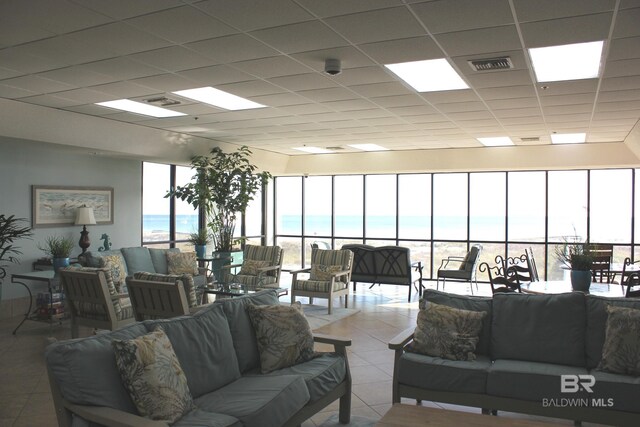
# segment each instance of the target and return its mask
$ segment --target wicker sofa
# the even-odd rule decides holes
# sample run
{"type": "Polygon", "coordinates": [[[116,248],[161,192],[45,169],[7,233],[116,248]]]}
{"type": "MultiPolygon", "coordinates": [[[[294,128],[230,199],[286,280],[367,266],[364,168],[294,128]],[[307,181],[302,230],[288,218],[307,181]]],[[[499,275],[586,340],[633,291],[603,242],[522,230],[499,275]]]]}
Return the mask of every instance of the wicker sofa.
{"type": "Polygon", "coordinates": [[[452,360],[409,352],[405,346],[413,340],[413,328],[393,339],[388,347],[395,351],[393,387],[393,403],[399,402],[401,397],[450,403],[482,408],[484,413],[502,410],[607,424],[636,426],[640,424],[640,410],[636,397],[640,392],[640,377],[607,372],[597,369],[602,358],[607,320],[606,305],[640,309],[640,300],[632,299],[599,297],[576,292],[552,295],[498,294],[491,298],[454,295],[434,290],[426,290],[421,305],[433,303],[465,310],[486,312],[476,349],[474,361],[452,360]]]}
{"type": "Polygon", "coordinates": [[[174,423],[175,427],[200,425],[215,426],[258,426],[262,427],[297,426],[335,400],[340,398],[340,422],[348,423],[350,418],[351,380],[346,350],[351,341],[327,336],[314,335],[315,342],[333,344],[335,352],[321,354],[311,360],[261,375],[259,353],[254,330],[245,307],[250,304],[263,305],[279,305],[277,293],[273,290],[264,290],[257,293],[212,304],[192,316],[183,316],[165,320],[149,320],[133,324],[115,331],[81,339],[53,343],[47,347],[45,355],[57,417],[61,426],[86,426],[88,422],[109,426],[165,426],[169,424],[140,417],[123,384],[116,364],[111,341],[115,339],[130,339],[145,335],[160,325],[169,338],[184,372],[196,407],[174,423]]]}

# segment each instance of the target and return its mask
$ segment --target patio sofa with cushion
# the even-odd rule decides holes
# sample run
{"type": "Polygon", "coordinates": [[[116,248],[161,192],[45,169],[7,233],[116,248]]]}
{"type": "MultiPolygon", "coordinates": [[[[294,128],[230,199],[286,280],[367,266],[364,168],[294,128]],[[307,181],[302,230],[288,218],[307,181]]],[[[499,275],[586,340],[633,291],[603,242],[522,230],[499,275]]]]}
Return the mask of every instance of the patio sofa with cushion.
{"type": "Polygon", "coordinates": [[[640,393],[640,299],[599,297],[576,292],[551,295],[497,294],[490,298],[454,295],[427,289],[421,302],[417,328],[408,330],[391,341],[388,346],[395,351],[393,387],[393,403],[399,402],[401,397],[450,403],[481,408],[486,413],[501,410],[623,426],[640,426],[640,408],[636,398],[640,393]],[[421,319],[427,319],[438,324],[437,330],[422,326],[421,319]]]}
{"type": "Polygon", "coordinates": [[[280,306],[276,290],[265,290],[256,293],[211,304],[194,315],[135,323],[118,330],[89,337],[50,344],[44,352],[59,426],[105,425],[110,426],[251,426],[270,427],[299,425],[334,401],[340,399],[339,416],[341,423],[348,423],[350,418],[351,381],[346,350],[350,340],[312,334],[299,306],[280,306]],[[313,351],[314,342],[332,344],[335,352],[317,353],[313,351]]]}

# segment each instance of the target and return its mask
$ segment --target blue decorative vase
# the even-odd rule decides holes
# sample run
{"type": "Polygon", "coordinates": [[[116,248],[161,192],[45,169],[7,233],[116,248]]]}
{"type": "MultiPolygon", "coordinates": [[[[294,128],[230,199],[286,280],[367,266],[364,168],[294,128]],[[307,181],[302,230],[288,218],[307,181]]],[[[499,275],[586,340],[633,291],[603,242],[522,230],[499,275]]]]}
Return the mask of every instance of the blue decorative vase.
{"type": "Polygon", "coordinates": [[[583,271],[581,270],[571,270],[571,282],[573,291],[578,291],[586,293],[590,293],[589,292],[592,276],[590,270],[583,271]]]}
{"type": "Polygon", "coordinates": [[[195,247],[196,257],[201,259],[206,257],[206,245],[195,245],[195,247]]]}
{"type": "Polygon", "coordinates": [[[68,257],[66,258],[53,258],[52,263],[55,274],[57,274],[60,268],[64,268],[69,266],[70,265],[70,261],[68,257]]]}

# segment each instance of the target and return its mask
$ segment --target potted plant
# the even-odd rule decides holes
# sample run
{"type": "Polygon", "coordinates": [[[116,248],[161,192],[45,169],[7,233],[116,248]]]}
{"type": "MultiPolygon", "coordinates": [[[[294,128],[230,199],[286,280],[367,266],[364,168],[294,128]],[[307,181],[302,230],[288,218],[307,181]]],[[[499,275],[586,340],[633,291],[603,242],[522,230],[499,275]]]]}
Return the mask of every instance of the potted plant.
{"type": "Polygon", "coordinates": [[[168,192],[165,197],[175,197],[190,204],[204,213],[210,230],[214,248],[213,257],[225,260],[225,265],[231,261],[231,253],[242,239],[234,236],[238,214],[244,214],[248,205],[260,189],[272,177],[268,171],[258,172],[257,167],[250,162],[249,158],[252,153],[248,147],[243,146],[232,152],[228,153],[215,146],[207,156],[198,155],[191,159],[191,168],[196,172],[190,183],[168,192]]]}
{"type": "Polygon", "coordinates": [[[60,268],[65,267],[69,265],[69,257],[74,247],[74,243],[70,238],[58,236],[50,236],[45,239],[45,243],[42,245],[38,244],[38,248],[43,251],[52,258],[53,267],[56,274],[60,268]]]}
{"type": "Polygon", "coordinates": [[[190,243],[192,243],[195,247],[196,254],[197,258],[204,258],[206,254],[206,246],[208,241],[210,237],[208,230],[206,228],[202,228],[195,232],[190,234],[188,239],[190,243]]]}
{"type": "Polygon", "coordinates": [[[28,221],[21,218],[17,218],[13,215],[7,216],[0,214],[0,300],[3,279],[6,277],[6,270],[11,263],[19,263],[19,260],[16,256],[22,253],[18,247],[14,245],[15,241],[22,238],[28,238],[32,235],[30,227],[22,225],[28,221]]]}
{"type": "Polygon", "coordinates": [[[555,254],[557,259],[568,268],[571,270],[571,277],[572,289],[577,291],[588,292],[591,284],[591,270],[593,261],[593,257],[589,249],[589,241],[581,242],[578,236],[575,235],[570,238],[564,238],[564,243],[555,247],[555,254]]]}

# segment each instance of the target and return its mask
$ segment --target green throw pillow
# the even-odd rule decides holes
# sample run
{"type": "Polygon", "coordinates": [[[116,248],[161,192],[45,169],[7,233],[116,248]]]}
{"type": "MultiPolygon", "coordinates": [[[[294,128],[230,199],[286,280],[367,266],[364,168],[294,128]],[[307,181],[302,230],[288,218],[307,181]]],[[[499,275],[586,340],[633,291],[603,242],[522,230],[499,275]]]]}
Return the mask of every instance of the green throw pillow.
{"type": "Polygon", "coordinates": [[[609,372],[627,375],[640,376],[640,310],[637,309],[607,305],[606,310],[608,314],[606,325],[605,339],[602,352],[602,358],[597,369],[609,372]]]}
{"type": "Polygon", "coordinates": [[[419,311],[413,342],[406,347],[408,351],[451,360],[475,360],[476,356],[474,352],[482,329],[482,321],[487,312],[480,312],[453,308],[428,301],[419,311]]]}
{"type": "Polygon", "coordinates": [[[116,363],[123,383],[140,414],[153,420],[161,420],[169,423],[173,423],[194,408],[193,399],[189,390],[186,377],[181,367],[170,341],[162,329],[158,328],[152,333],[129,340],[113,340],[112,345],[114,349],[116,363]]]}
{"type": "Polygon", "coordinates": [[[304,362],[313,358],[315,354],[313,337],[310,327],[302,309],[300,302],[295,302],[289,306],[285,305],[247,305],[247,311],[256,334],[257,343],[260,355],[261,370],[263,374],[304,362]]]}

